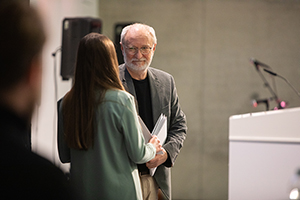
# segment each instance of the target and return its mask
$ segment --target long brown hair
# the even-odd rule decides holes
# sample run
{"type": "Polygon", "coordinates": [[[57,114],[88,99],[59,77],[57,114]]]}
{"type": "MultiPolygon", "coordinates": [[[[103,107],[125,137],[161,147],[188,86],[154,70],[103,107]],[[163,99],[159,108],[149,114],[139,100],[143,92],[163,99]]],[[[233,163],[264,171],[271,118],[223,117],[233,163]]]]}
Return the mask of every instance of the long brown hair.
{"type": "Polygon", "coordinates": [[[107,89],[113,89],[124,90],[121,82],[119,76],[118,62],[114,45],[108,37],[97,33],[90,33],[81,39],[78,50],[75,73],[74,84],[70,91],[65,96],[63,102],[63,115],[65,140],[70,148],[86,150],[93,145],[94,138],[95,108],[101,103],[107,89]],[[96,99],[97,97],[96,92],[100,94],[100,98],[96,99]]]}

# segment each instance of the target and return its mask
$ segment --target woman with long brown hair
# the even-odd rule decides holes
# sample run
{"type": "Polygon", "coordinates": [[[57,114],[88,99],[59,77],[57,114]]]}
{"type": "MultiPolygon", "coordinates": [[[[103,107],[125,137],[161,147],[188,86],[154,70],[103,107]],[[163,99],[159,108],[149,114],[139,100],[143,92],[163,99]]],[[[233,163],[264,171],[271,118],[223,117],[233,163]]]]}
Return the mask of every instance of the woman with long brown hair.
{"type": "Polygon", "coordinates": [[[161,150],[161,146],[158,139],[154,136],[146,145],[142,134],[135,108],[134,99],[129,93],[125,92],[118,75],[118,64],[114,46],[110,39],[103,35],[96,33],[90,33],[81,39],[78,50],[75,74],[73,87],[64,97],[59,107],[58,120],[58,147],[60,160],[64,163],[71,162],[70,180],[82,195],[83,199],[118,199],[127,200],[142,199],[139,177],[136,164],[147,162],[155,157],[156,152],[161,150]]]}

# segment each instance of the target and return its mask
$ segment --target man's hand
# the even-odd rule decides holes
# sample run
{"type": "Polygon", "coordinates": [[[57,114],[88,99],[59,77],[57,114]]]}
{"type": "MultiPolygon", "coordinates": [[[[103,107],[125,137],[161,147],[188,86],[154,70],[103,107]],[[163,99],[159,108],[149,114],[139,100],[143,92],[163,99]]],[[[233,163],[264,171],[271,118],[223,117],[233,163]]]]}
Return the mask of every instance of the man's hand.
{"type": "Polygon", "coordinates": [[[149,169],[152,168],[158,167],[158,166],[162,164],[167,160],[168,156],[167,152],[165,151],[166,150],[162,148],[162,150],[163,154],[156,154],[155,158],[146,163],[146,165],[149,169]]]}

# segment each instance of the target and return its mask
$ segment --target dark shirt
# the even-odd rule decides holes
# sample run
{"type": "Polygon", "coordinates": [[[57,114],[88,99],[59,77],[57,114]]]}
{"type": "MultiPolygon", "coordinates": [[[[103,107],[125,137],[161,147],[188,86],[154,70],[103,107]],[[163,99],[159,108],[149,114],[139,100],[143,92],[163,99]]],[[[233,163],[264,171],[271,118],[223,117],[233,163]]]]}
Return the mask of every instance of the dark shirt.
{"type": "Polygon", "coordinates": [[[0,106],[0,183],[0,199],[58,199],[72,199],[73,197],[66,178],[61,170],[56,167],[49,161],[30,151],[28,147],[28,133],[29,127],[25,120],[20,118],[7,108],[0,106]]]}
{"type": "Polygon", "coordinates": [[[133,79],[133,81],[137,98],[138,106],[138,112],[140,116],[146,125],[149,131],[152,132],[152,131],[154,127],[153,120],[152,105],[150,88],[149,79],[147,75],[146,79],[142,80],[137,80],[133,79]]]}
{"type": "MultiPolygon", "coordinates": [[[[152,106],[151,96],[149,80],[148,76],[143,80],[138,80],[132,79],[134,85],[137,98],[138,107],[138,111],[141,118],[144,122],[150,132],[152,132],[152,131],[154,127],[153,119],[152,106]]],[[[141,172],[149,172],[149,170],[146,166],[145,164],[139,164],[137,169],[141,172]]]]}

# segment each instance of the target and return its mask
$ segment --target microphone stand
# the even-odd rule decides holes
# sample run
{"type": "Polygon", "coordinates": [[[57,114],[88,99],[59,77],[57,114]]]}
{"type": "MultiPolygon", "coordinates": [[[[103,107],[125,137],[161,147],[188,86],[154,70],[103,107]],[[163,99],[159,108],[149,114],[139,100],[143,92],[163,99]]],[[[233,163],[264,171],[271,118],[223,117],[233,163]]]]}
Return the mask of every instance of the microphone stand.
{"type": "Polygon", "coordinates": [[[268,89],[273,96],[275,100],[278,105],[278,109],[281,109],[282,107],[280,104],[280,102],[277,95],[272,88],[269,83],[266,79],[262,73],[259,69],[259,66],[255,64],[256,68],[258,73],[262,79],[264,83],[264,84],[268,89]]]}

